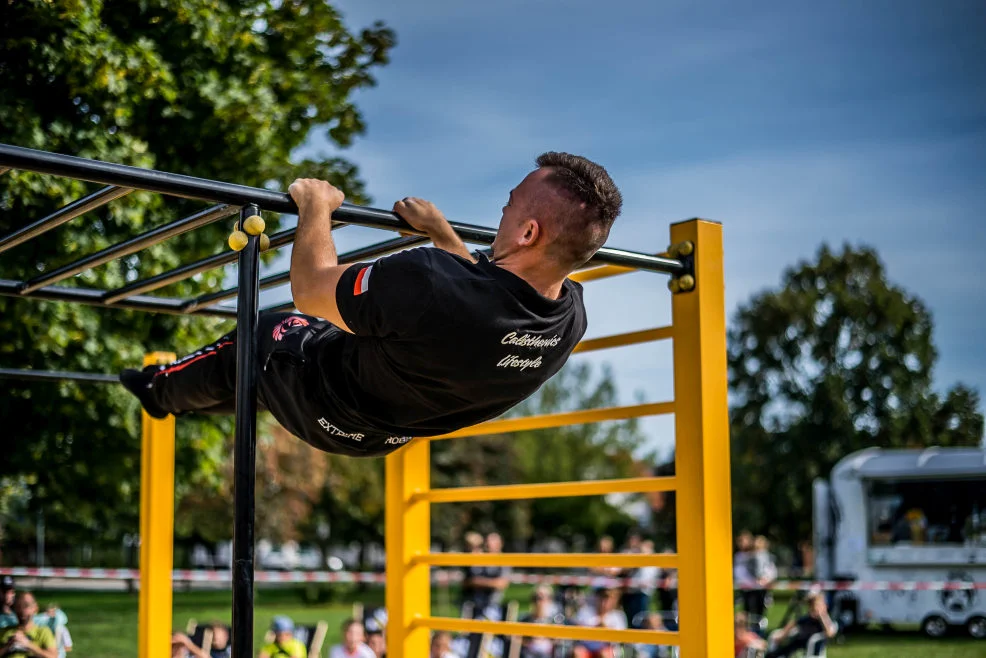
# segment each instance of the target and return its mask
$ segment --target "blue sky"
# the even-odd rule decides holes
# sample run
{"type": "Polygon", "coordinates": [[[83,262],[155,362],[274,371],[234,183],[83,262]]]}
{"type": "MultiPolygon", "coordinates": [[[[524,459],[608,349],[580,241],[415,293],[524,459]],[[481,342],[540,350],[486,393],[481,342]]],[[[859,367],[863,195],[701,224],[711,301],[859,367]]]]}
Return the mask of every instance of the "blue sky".
{"type": "MultiPolygon", "coordinates": [[[[398,32],[391,64],[377,72],[379,86],[356,97],[370,128],[353,147],[339,153],[321,135],[313,135],[304,154],[340,154],[358,164],[377,207],[388,207],[396,199],[410,194],[434,200],[450,219],[495,226],[507,191],[531,169],[534,156],[547,149],[580,153],[605,164],[624,193],[625,205],[609,245],[655,252],[667,245],[670,222],[698,215],[724,222],[728,313],[762,288],[777,286],[783,269],[813,255],[820,244],[863,243],[877,247],[893,281],[922,298],[934,313],[940,358],[935,383],[941,389],[959,380],[986,390],[986,279],[984,273],[986,186],[986,6],[979,2],[905,0],[856,2],[612,1],[551,0],[481,2],[344,0],[337,2],[350,29],[381,19],[398,32]]],[[[668,323],[669,299],[661,275],[635,274],[592,284],[587,289],[591,337],[668,323]]],[[[657,344],[574,357],[612,363],[627,403],[638,393],[652,400],[671,399],[669,345],[657,344]]],[[[673,439],[670,419],[648,421],[649,445],[667,448],[673,439]]],[[[379,234],[350,228],[337,234],[343,250],[381,238],[379,234]]]]}

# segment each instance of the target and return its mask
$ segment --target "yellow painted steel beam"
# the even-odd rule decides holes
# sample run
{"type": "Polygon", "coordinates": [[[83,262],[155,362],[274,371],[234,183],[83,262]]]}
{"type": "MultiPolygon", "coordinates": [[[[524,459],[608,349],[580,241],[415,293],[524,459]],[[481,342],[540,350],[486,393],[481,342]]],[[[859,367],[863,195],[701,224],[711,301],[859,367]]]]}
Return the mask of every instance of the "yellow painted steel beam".
{"type": "Polygon", "coordinates": [[[470,553],[448,552],[446,553],[426,553],[412,557],[411,564],[425,564],[431,566],[504,566],[527,567],[604,567],[637,568],[652,566],[672,569],[678,567],[678,554],[662,553],[645,554],[637,553],[571,553],[567,554],[539,553],[470,553]]]}
{"type": "Polygon", "coordinates": [[[500,622],[429,616],[414,620],[414,626],[460,633],[487,633],[509,636],[544,637],[555,639],[564,639],[598,641],[630,644],[641,643],[667,645],[677,645],[679,638],[678,633],[666,631],[638,630],[619,630],[595,627],[511,622],[500,622]]]}
{"type": "Polygon", "coordinates": [[[677,546],[686,548],[681,555],[678,578],[681,647],[688,656],[732,656],[732,623],[733,607],[732,584],[730,474],[730,448],[727,400],[727,366],[722,227],[717,223],[701,220],[692,220],[671,226],[671,244],[694,243],[694,290],[672,295],[674,377],[676,466],[675,473],[680,482],[676,498],[677,546]]]}
{"type": "Polygon", "coordinates": [[[673,327],[668,326],[585,340],[581,341],[574,349],[573,353],[586,352],[610,348],[668,339],[673,337],[673,327]]]}
{"type": "MultiPolygon", "coordinates": [[[[140,587],[138,607],[138,657],[143,658],[168,658],[170,654],[170,639],[172,631],[172,589],[174,509],[175,433],[175,417],[170,415],[163,419],[154,419],[142,410],[140,553],[140,587]]],[[[177,356],[173,353],[156,352],[144,356],[144,366],[173,362],[177,356]]]]}
{"type": "Polygon", "coordinates": [[[611,265],[603,265],[605,266],[594,267],[578,271],[570,274],[568,278],[579,283],[584,283],[595,280],[632,272],[637,270],[634,268],[611,265]]]}
{"type": "Polygon", "coordinates": [[[430,571],[427,565],[414,562],[412,557],[430,551],[430,505],[426,502],[415,502],[410,499],[414,492],[428,491],[430,480],[430,442],[418,440],[387,456],[385,464],[386,490],[385,525],[386,559],[386,607],[388,611],[387,642],[391,655],[409,657],[428,656],[429,634],[425,627],[412,627],[412,620],[431,614],[430,571]]]}
{"type": "Polygon", "coordinates": [[[674,491],[677,485],[675,477],[642,477],[633,478],[551,483],[482,486],[436,489],[418,493],[412,496],[413,501],[425,500],[434,503],[506,500],[583,496],[606,495],[613,493],[628,493],[674,491]]]}
{"type": "Polygon", "coordinates": [[[626,406],[584,410],[543,415],[493,420],[450,433],[430,438],[435,440],[514,432],[535,429],[541,429],[606,421],[674,413],[674,402],[660,402],[626,406]]]}

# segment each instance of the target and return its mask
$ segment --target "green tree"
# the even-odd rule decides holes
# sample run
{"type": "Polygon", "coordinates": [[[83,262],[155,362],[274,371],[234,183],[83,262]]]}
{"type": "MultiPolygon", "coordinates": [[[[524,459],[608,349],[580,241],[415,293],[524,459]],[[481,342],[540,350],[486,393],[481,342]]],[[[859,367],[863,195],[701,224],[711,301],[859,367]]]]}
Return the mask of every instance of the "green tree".
{"type": "Polygon", "coordinates": [[[887,280],[885,269],[874,249],[846,246],[838,253],[823,245],[813,262],[803,262],[785,272],[779,289],[761,293],[739,308],[729,332],[729,375],[732,399],[731,420],[735,527],[766,533],[791,546],[810,535],[812,480],[826,475],[840,458],[866,447],[977,446],[984,433],[978,393],[960,383],[941,395],[932,388],[932,376],[937,354],[932,341],[933,319],[922,301],[887,280]]]}
{"type": "MultiPolygon", "coordinates": [[[[290,154],[314,131],[324,131],[336,145],[346,146],[365,129],[351,92],[373,84],[372,69],[385,64],[396,37],[382,24],[350,34],[335,9],[325,2],[248,0],[23,0],[4,7],[0,49],[0,142],[259,186],[281,187],[300,174],[330,179],[358,203],[367,200],[355,166],[339,158],[291,163],[290,154]]],[[[0,408],[6,427],[0,479],[27,482],[31,510],[44,509],[51,539],[112,538],[136,527],[139,468],[139,418],[135,404],[120,387],[64,383],[31,385],[6,381],[0,408]]],[[[230,324],[209,319],[148,314],[0,298],[0,363],[6,367],[114,372],[139,363],[143,353],[154,350],[187,351],[227,330],[230,324]]],[[[2,255],[0,277],[22,280],[203,207],[200,203],[135,193],[2,255]]],[[[64,285],[113,288],[221,250],[231,222],[224,221],[75,277],[64,285]]],[[[97,187],[20,171],[0,176],[0,233],[6,234],[97,187]]],[[[230,422],[183,418],[178,424],[178,497],[198,480],[217,482],[230,422]]],[[[166,289],[161,294],[190,295],[217,288],[224,275],[214,270],[166,289]]]]}

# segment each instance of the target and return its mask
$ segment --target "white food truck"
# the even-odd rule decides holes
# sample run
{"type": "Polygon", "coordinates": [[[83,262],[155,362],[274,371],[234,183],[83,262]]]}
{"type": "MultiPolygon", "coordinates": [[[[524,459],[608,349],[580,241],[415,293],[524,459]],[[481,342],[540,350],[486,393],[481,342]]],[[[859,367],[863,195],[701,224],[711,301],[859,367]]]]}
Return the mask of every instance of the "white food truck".
{"type": "Polygon", "coordinates": [[[986,532],[986,450],[966,448],[930,448],[922,450],[891,450],[872,448],[849,455],[835,465],[828,480],[819,479],[814,482],[814,542],[816,577],[821,580],[857,581],[861,587],[833,593],[832,615],[846,631],[857,624],[919,624],[927,636],[940,637],[959,626],[975,638],[986,638],[986,532]],[[868,591],[861,584],[877,582],[940,583],[969,583],[968,587],[892,590],[884,586],[868,591]]]}

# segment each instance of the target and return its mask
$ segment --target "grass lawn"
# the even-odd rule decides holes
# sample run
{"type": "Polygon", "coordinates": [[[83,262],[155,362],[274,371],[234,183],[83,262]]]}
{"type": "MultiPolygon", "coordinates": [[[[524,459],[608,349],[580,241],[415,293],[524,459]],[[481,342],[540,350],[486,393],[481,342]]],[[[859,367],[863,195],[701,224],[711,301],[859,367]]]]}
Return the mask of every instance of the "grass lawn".
{"type": "MultiPolygon", "coordinates": [[[[74,658],[131,658],[136,655],[137,635],[137,594],[119,593],[67,592],[37,592],[38,602],[57,601],[69,616],[69,625],[75,644],[74,658]]],[[[958,636],[938,641],[926,639],[915,630],[871,630],[857,633],[830,647],[829,654],[832,658],[980,658],[986,655],[986,643],[958,636]]],[[[263,589],[257,592],[255,611],[255,646],[259,647],[271,617],[278,614],[288,615],[298,623],[312,624],[323,619],[330,625],[326,646],[338,642],[340,623],[351,614],[351,601],[360,600],[369,606],[382,604],[383,589],[373,588],[360,595],[351,593],[332,603],[306,604],[301,589],[263,589]]],[[[230,618],[231,592],[179,592],[174,594],[174,627],[182,630],[190,618],[204,622],[215,619],[228,622],[230,618]]],[[[434,591],[435,614],[455,614],[451,607],[439,604],[446,593],[434,591]]],[[[787,601],[781,600],[770,611],[771,629],[775,626],[783,613],[787,601]]],[[[521,587],[508,590],[508,597],[529,601],[529,589],[521,587]]]]}

